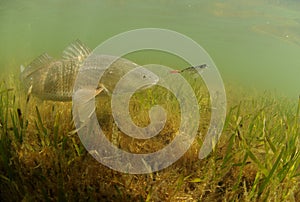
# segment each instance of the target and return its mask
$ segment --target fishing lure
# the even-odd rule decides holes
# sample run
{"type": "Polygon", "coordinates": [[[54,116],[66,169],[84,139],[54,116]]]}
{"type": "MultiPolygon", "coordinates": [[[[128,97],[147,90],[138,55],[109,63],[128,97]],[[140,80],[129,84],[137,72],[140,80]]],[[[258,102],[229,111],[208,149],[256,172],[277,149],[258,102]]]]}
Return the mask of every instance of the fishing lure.
{"type": "Polygon", "coordinates": [[[187,72],[196,73],[197,71],[197,69],[204,69],[208,67],[208,66],[207,64],[203,64],[201,65],[188,67],[181,70],[172,70],[171,73],[180,73],[187,72]]]}

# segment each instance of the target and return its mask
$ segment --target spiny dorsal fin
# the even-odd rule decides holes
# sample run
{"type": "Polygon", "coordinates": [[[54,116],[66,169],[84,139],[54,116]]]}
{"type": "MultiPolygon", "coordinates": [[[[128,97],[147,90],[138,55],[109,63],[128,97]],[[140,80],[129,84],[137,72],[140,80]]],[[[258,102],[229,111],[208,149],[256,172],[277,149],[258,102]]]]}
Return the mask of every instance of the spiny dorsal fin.
{"type": "Polygon", "coordinates": [[[44,53],[38,57],[29,64],[21,73],[25,74],[23,76],[25,77],[42,68],[46,67],[53,61],[52,57],[51,57],[46,53],[44,53]]]}
{"type": "Polygon", "coordinates": [[[80,62],[84,60],[90,53],[91,52],[90,49],[79,40],[78,39],[72,43],[63,51],[62,58],[68,60],[78,60],[80,62]]]}
{"type": "Polygon", "coordinates": [[[39,56],[30,63],[27,68],[38,69],[44,67],[46,65],[47,65],[53,60],[52,57],[50,57],[47,53],[43,53],[43,54],[39,56]]]}

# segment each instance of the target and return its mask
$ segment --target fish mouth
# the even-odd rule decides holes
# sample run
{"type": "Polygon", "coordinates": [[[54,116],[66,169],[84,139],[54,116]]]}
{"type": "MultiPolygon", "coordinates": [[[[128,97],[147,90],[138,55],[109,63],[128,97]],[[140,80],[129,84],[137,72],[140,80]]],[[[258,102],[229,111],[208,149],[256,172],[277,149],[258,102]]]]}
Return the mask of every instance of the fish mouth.
{"type": "Polygon", "coordinates": [[[148,84],[147,84],[140,88],[140,90],[145,90],[150,88],[157,84],[157,82],[154,83],[148,84]]]}

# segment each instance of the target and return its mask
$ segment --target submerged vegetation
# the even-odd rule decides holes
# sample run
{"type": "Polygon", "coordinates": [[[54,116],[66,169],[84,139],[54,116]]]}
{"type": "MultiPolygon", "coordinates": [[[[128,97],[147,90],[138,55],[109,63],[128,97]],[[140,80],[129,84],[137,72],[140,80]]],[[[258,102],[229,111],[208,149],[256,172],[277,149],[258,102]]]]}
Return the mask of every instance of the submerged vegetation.
{"type": "MultiPolygon", "coordinates": [[[[71,103],[41,101],[33,97],[26,101],[27,95],[19,90],[19,85],[15,83],[17,79],[7,79],[0,82],[0,198],[4,201],[72,201],[76,200],[87,201],[214,201],[263,201],[267,200],[278,201],[294,201],[300,198],[299,140],[300,128],[300,100],[294,101],[277,97],[270,93],[260,94],[256,96],[244,95],[242,91],[234,95],[232,87],[227,87],[228,99],[228,111],[224,129],[221,138],[213,152],[206,159],[198,160],[198,152],[207,129],[210,115],[208,94],[202,85],[193,85],[200,105],[201,121],[197,138],[192,146],[184,156],[170,167],[156,173],[140,175],[125,174],[114,171],[100,164],[85,150],[78,137],[72,120],[71,103]]],[[[97,98],[97,116],[100,124],[106,135],[114,144],[123,149],[135,153],[143,153],[156,151],[169,143],[174,137],[180,123],[179,105],[174,96],[162,88],[155,87],[133,95],[130,105],[130,110],[133,121],[140,126],[146,126],[149,122],[148,111],[152,105],[158,104],[162,105],[168,113],[168,119],[164,128],[158,136],[146,141],[137,141],[121,133],[114,124],[111,114],[109,97],[104,95],[97,98]]]]}

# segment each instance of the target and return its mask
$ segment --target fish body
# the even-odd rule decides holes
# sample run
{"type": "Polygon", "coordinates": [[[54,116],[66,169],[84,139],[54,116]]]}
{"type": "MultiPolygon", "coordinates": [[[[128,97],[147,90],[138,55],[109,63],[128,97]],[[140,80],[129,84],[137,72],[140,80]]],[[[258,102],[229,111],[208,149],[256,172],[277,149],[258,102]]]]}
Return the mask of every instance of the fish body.
{"type": "Polygon", "coordinates": [[[72,94],[74,82],[80,66],[84,60],[90,53],[89,49],[86,48],[81,42],[77,40],[68,47],[63,53],[63,58],[57,61],[46,53],[42,54],[33,61],[25,68],[21,66],[21,73],[20,78],[24,89],[27,91],[31,90],[31,93],[36,96],[43,100],[66,101],[70,101],[72,98],[72,94]]]}
{"type": "Polygon", "coordinates": [[[99,84],[103,84],[105,87],[107,92],[111,94],[115,92],[116,85],[120,82],[123,77],[127,77],[126,81],[118,85],[119,89],[118,93],[128,93],[133,91],[136,85],[145,84],[141,89],[145,89],[154,85],[159,81],[159,78],[153,73],[147,69],[127,59],[114,56],[110,55],[100,55],[94,54],[93,56],[89,57],[81,69],[80,68],[81,73],[77,81],[78,86],[84,86],[93,83],[97,82],[99,80],[98,75],[99,77],[98,71],[102,72],[102,75],[99,84]]]}
{"type": "MultiPolygon", "coordinates": [[[[71,101],[72,99],[73,92],[75,81],[82,66],[88,68],[83,78],[79,78],[79,82],[86,82],[95,79],[99,80],[99,78],[93,78],[97,75],[92,72],[94,67],[103,72],[101,79],[99,82],[98,87],[100,87],[108,93],[112,93],[116,85],[123,75],[140,66],[126,59],[107,55],[98,55],[94,56],[86,62],[86,59],[91,53],[90,49],[86,47],[83,43],[78,40],[74,42],[63,51],[62,59],[56,60],[45,53],[34,60],[29,66],[25,68],[21,65],[21,81],[25,90],[28,92],[30,88],[32,94],[43,100],[64,101],[71,101]]],[[[154,85],[159,81],[158,77],[147,69],[142,68],[132,74],[131,73],[132,83],[141,79],[148,81],[149,85],[147,87],[154,85]]],[[[130,82],[123,86],[126,93],[126,88],[131,86],[130,82]]],[[[129,87],[128,90],[133,89],[129,87]]]]}

